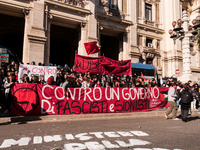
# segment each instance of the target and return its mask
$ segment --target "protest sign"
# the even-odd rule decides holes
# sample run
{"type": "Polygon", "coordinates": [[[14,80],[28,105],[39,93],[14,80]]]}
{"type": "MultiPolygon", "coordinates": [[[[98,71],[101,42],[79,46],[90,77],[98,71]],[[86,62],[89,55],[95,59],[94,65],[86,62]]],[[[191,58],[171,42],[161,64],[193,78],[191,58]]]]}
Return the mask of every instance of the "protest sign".
{"type": "Polygon", "coordinates": [[[168,91],[168,88],[162,87],[136,88],[99,88],[101,87],[93,88],[68,88],[64,90],[60,87],[51,85],[31,84],[15,84],[12,88],[12,102],[11,109],[12,115],[20,115],[24,116],[29,115],[51,115],[82,114],[108,113],[138,112],[152,110],[165,107],[167,103],[162,93],[168,91]]]}
{"type": "Polygon", "coordinates": [[[47,79],[51,76],[55,77],[54,78],[54,82],[56,80],[57,72],[57,67],[41,66],[29,65],[25,65],[21,64],[19,67],[18,79],[19,83],[22,83],[22,78],[24,74],[27,74],[31,80],[32,75],[33,77],[34,75],[39,77],[40,79],[40,76],[44,76],[44,80],[47,81],[47,79]]]}
{"type": "Polygon", "coordinates": [[[131,60],[127,60],[121,61],[113,60],[109,58],[104,56],[96,57],[91,57],[83,56],[76,54],[75,53],[74,70],[77,72],[82,72],[84,73],[88,71],[91,73],[98,74],[113,74],[120,75],[122,74],[127,75],[131,75],[132,73],[131,64],[131,60]]]}

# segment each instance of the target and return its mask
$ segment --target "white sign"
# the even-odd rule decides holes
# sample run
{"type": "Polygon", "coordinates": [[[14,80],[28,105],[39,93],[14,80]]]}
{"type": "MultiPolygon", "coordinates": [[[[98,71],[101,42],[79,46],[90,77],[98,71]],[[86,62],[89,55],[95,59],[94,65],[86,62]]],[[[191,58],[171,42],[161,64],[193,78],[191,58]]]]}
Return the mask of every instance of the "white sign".
{"type": "Polygon", "coordinates": [[[180,70],[178,69],[176,69],[175,73],[178,74],[180,73],[180,70]]]}
{"type": "Polygon", "coordinates": [[[21,64],[19,67],[18,79],[19,83],[22,83],[22,78],[24,74],[27,74],[30,80],[33,75],[34,77],[34,75],[39,77],[40,80],[40,76],[44,76],[44,80],[47,81],[47,79],[51,76],[55,77],[54,78],[54,81],[56,81],[57,71],[57,67],[42,66],[30,65],[25,65],[21,64]]]}

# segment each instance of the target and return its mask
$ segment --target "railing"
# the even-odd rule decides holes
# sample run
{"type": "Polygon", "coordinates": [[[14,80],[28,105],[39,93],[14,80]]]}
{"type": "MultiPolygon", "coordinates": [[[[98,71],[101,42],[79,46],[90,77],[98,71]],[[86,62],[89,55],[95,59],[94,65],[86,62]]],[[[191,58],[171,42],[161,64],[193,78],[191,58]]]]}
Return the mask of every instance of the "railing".
{"type": "Polygon", "coordinates": [[[141,18],[142,17],[138,17],[138,22],[142,24],[144,24],[157,28],[162,28],[162,25],[155,21],[153,21],[141,18]]]}
{"type": "Polygon", "coordinates": [[[99,7],[98,9],[98,13],[105,14],[103,15],[113,16],[123,19],[127,19],[126,16],[127,16],[124,12],[117,10],[112,9],[108,7],[99,7]]]}

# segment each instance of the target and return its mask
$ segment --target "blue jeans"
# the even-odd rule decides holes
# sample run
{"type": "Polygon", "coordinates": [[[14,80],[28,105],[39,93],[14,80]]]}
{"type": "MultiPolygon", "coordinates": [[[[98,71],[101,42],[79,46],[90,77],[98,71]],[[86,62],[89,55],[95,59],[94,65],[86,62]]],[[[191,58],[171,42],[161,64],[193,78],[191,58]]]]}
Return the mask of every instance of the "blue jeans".
{"type": "Polygon", "coordinates": [[[180,99],[176,101],[176,103],[179,108],[180,111],[181,107],[179,103],[180,101],[180,99]]]}

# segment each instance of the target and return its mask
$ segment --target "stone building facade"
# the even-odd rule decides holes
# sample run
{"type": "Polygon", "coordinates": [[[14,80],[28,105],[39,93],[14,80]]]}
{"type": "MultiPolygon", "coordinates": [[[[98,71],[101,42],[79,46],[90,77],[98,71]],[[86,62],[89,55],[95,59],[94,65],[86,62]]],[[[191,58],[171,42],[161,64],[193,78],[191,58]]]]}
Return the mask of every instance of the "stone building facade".
{"type": "MultiPolygon", "coordinates": [[[[144,64],[153,64],[157,69],[159,76],[165,77],[176,76],[175,71],[177,68],[181,72],[183,67],[182,60],[181,41],[176,41],[175,45],[168,33],[168,29],[172,28],[171,22],[181,18],[183,9],[187,9],[191,19],[195,18],[199,13],[200,7],[200,0],[112,0],[0,0],[0,19],[2,23],[0,25],[0,45],[7,47],[20,58],[25,63],[29,63],[32,61],[44,63],[46,65],[49,63],[66,64],[73,65],[74,55],[75,52],[82,55],[87,55],[84,47],[84,43],[94,41],[98,41],[101,48],[101,52],[89,56],[94,57],[103,55],[114,59],[122,60],[131,59],[132,63],[141,62],[144,64]]],[[[197,76],[200,72],[200,54],[194,43],[191,43],[192,67],[192,73],[197,76]]]]}

